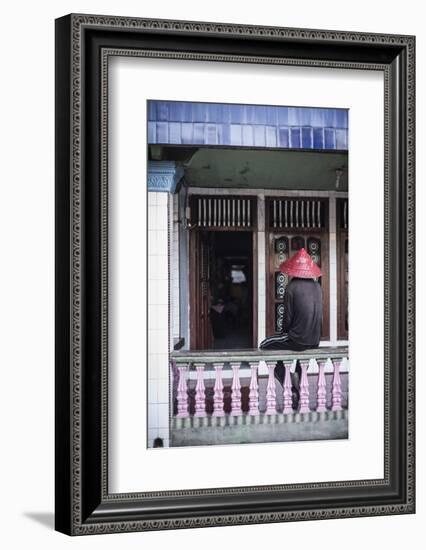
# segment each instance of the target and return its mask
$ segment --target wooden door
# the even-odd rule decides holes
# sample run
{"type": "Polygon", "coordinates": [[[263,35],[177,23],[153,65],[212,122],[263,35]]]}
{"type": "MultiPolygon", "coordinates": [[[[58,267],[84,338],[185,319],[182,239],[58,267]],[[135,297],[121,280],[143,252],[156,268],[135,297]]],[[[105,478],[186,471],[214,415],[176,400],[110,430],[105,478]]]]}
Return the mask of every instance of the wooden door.
{"type": "Polygon", "coordinates": [[[190,233],[190,326],[191,330],[190,343],[190,350],[211,349],[213,338],[209,314],[210,310],[210,254],[209,233],[195,230],[190,233]]]}

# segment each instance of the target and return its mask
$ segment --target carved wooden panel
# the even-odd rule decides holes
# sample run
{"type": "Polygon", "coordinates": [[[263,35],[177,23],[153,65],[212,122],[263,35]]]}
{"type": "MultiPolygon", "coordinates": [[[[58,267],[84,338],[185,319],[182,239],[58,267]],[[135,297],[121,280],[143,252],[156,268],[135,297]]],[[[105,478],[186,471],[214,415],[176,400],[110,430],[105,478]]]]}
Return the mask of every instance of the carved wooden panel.
{"type": "Polygon", "coordinates": [[[321,198],[291,199],[281,198],[270,198],[266,200],[266,227],[270,229],[266,232],[267,254],[267,279],[266,328],[267,336],[282,332],[285,313],[284,298],[285,290],[289,280],[287,276],[280,271],[280,265],[299,250],[304,247],[315,263],[321,268],[323,275],[319,280],[323,288],[324,302],[323,333],[323,339],[329,338],[329,287],[328,266],[329,262],[328,251],[328,202],[321,198]]]}
{"type": "Polygon", "coordinates": [[[268,199],[268,211],[269,227],[272,229],[323,229],[327,227],[327,204],[324,199],[314,198],[297,198],[276,197],[268,199]]]}
{"type": "Polygon", "coordinates": [[[256,199],[253,197],[220,196],[198,195],[193,195],[190,201],[190,225],[199,229],[218,230],[253,230],[256,226],[256,199]]]}

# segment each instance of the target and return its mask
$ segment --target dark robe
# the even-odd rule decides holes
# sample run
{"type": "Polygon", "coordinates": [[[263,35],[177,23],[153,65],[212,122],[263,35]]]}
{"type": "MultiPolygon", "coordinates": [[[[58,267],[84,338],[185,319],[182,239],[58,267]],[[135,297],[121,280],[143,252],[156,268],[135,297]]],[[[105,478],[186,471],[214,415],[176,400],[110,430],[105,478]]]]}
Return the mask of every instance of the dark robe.
{"type": "Polygon", "coordinates": [[[286,289],[284,299],[284,331],[292,341],[302,346],[311,347],[315,347],[319,344],[322,332],[323,300],[322,289],[319,283],[312,279],[293,278],[289,283],[286,289]]]}

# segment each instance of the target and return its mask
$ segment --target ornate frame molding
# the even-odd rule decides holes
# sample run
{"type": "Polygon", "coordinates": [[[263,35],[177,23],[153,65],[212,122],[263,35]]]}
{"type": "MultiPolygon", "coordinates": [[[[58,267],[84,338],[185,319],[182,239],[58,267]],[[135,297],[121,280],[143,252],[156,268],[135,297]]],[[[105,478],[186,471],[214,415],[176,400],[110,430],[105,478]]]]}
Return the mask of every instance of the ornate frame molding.
{"type": "Polygon", "coordinates": [[[57,308],[57,411],[57,494],[56,529],[74,535],[164,529],[408,513],[414,512],[414,219],[415,90],[414,37],[315,30],[84,15],[70,15],[57,21],[57,308]],[[385,389],[385,479],[341,482],[147,493],[109,494],[107,474],[108,366],[107,338],[108,304],[108,227],[107,204],[108,197],[107,142],[108,114],[108,58],[116,55],[158,58],[294,65],[383,71],[385,79],[385,389]],[[241,513],[242,505],[227,514],[183,514],[178,517],[156,517],[140,503],[162,497],[222,498],[224,507],[228,497],[243,498],[249,495],[306,494],[324,490],[335,496],[336,505],[324,506],[305,496],[305,511],[284,504],[273,511],[261,505],[241,513]],[[199,52],[164,48],[120,46],[121,36],[148,41],[158,36],[174,38],[212,37],[224,43],[225,36],[248,48],[259,38],[266,49],[282,44],[300,45],[302,54],[314,45],[324,44],[324,58],[292,56],[199,52]],[[88,273],[96,263],[98,297],[93,303],[98,309],[97,349],[88,353],[100,362],[95,373],[96,383],[87,383],[88,352],[93,340],[87,332],[88,273]],[[381,504],[343,505],[337,496],[341,490],[371,490],[389,490],[381,504]],[[92,391],[101,393],[95,414],[96,449],[88,444],[85,429],[90,411],[85,404],[92,391]],[[90,121],[90,108],[96,100],[91,98],[93,79],[85,71],[96,66],[101,96],[99,120],[90,121]],[[100,134],[99,167],[88,162],[89,125],[100,134]],[[89,215],[87,209],[89,173],[98,177],[99,189],[93,192],[99,203],[99,211],[89,215]],[[404,446],[406,467],[399,471],[398,491],[396,485],[394,439],[404,446]],[[387,60],[378,62],[370,58],[356,60],[357,46],[366,44],[387,60]],[[394,112],[406,105],[406,133],[398,137],[394,112]],[[398,372],[407,382],[396,390],[391,365],[397,357],[403,362],[398,372]],[[397,287],[400,295],[401,319],[393,321],[392,310],[395,306],[392,291],[397,287]],[[115,41],[98,41],[97,31],[111,31],[115,41]],[[393,409],[398,398],[405,418],[395,419],[393,409]],[[332,51],[348,52],[347,59],[332,59],[332,51]],[[100,249],[92,242],[88,231],[99,235],[100,249]],[[391,332],[401,339],[395,343],[391,338],[391,332]],[[66,390],[70,400],[63,399],[66,390]]]}

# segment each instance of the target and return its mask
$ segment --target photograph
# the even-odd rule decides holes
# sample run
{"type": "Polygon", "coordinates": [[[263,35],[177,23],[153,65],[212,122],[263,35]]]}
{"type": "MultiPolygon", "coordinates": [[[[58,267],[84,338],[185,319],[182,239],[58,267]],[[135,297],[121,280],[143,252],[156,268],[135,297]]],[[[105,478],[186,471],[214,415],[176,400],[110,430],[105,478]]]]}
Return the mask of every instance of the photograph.
{"type": "Polygon", "coordinates": [[[347,519],[415,513],[415,34],[398,33],[378,18],[376,31],[356,30],[347,18],[340,27],[282,26],[239,21],[231,23],[174,18],[69,13],[55,20],[55,530],[73,536],[239,525],[342,519],[338,540],[345,539],[347,519]]]}
{"type": "Polygon", "coordinates": [[[349,406],[349,202],[348,197],[349,109],[302,106],[194,102],[151,99],[147,101],[147,265],[148,341],[146,374],[148,391],[147,448],[348,439],[349,406]],[[168,377],[159,365],[168,362],[168,377]]]}

